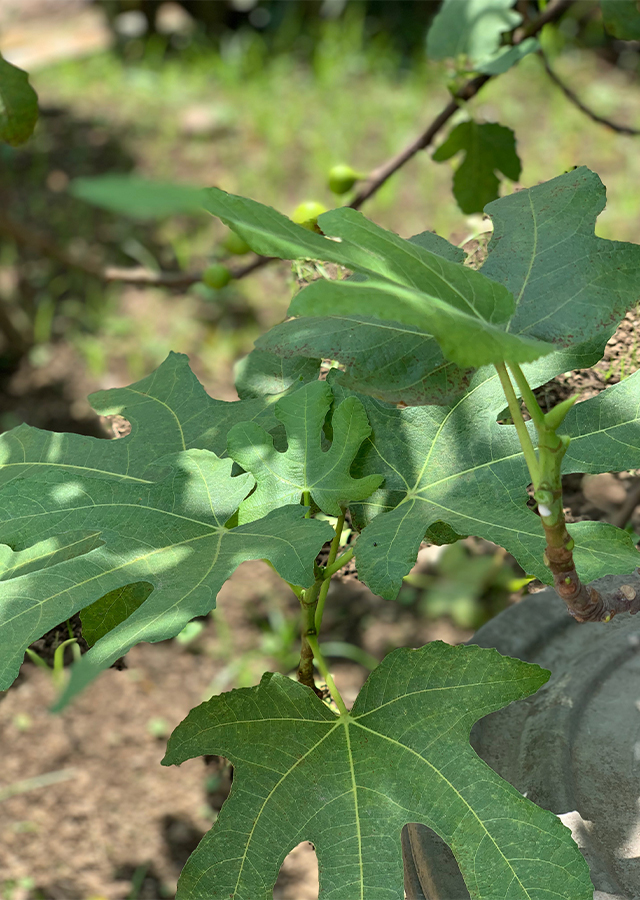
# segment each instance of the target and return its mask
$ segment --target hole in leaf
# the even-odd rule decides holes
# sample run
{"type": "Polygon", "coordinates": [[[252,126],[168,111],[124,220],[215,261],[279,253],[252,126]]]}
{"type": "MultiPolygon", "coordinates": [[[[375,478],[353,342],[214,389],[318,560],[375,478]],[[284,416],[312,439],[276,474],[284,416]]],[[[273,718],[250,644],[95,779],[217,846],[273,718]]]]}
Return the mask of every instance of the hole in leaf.
{"type": "Polygon", "coordinates": [[[405,890],[407,898],[436,897],[453,898],[464,900],[470,896],[467,890],[458,865],[448,845],[431,829],[421,824],[414,823],[404,827],[402,833],[402,846],[405,876],[405,890]]]}
{"type": "Polygon", "coordinates": [[[274,900],[317,900],[319,891],[318,867],[316,854],[312,844],[308,842],[302,842],[291,851],[283,862],[273,893],[274,900]]]}

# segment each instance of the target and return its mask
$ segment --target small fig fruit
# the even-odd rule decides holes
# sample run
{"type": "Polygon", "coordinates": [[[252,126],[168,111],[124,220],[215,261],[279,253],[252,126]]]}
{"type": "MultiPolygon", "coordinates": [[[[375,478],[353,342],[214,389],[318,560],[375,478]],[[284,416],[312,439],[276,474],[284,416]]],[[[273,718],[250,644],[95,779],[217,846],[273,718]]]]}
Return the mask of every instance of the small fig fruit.
{"type": "Polygon", "coordinates": [[[230,230],[220,245],[231,255],[243,255],[251,251],[250,247],[244,239],[240,235],[235,232],[230,230]]]}
{"type": "Polygon", "coordinates": [[[215,289],[220,289],[227,285],[231,279],[231,272],[227,267],[219,263],[215,263],[206,268],[202,274],[202,282],[209,287],[215,289]]]}
{"type": "Polygon", "coordinates": [[[323,205],[315,201],[307,201],[302,203],[296,208],[291,216],[292,221],[309,230],[321,233],[317,223],[318,216],[327,211],[323,205]]]}
{"type": "Polygon", "coordinates": [[[329,172],[328,184],[331,191],[338,195],[344,194],[351,190],[356,182],[359,180],[359,176],[350,165],[340,164],[332,167],[329,172]]]}

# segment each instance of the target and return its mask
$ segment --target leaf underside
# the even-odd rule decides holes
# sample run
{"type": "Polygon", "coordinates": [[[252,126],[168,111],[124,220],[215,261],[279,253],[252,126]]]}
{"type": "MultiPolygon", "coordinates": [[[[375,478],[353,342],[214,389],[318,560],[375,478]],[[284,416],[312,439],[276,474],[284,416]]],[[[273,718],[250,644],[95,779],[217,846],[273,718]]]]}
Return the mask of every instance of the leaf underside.
{"type": "Polygon", "coordinates": [[[577,348],[610,335],[626,312],[638,302],[639,292],[636,273],[640,265],[640,248],[633,244],[596,238],[595,222],[605,203],[605,190],[596,174],[582,167],[545,183],[498,200],[485,207],[495,224],[482,272],[489,280],[463,282],[460,271],[470,271],[454,261],[455,247],[432,243],[429,259],[416,257],[411,243],[379,228],[351,211],[335,210],[321,216],[321,224],[341,239],[344,254],[350,242],[374,250],[387,261],[357,280],[314,282],[295,296],[289,312],[299,318],[279,326],[258,341],[259,348],[284,355],[336,359],[345,367],[345,385],[384,400],[412,405],[449,402],[468,381],[470,368],[503,360],[524,363],[550,353],[551,347],[577,348]],[[441,256],[440,272],[434,258],[441,256]]]}
{"type": "MultiPolygon", "coordinates": [[[[446,359],[464,368],[507,360],[526,362],[552,351],[550,346],[529,337],[506,333],[505,326],[515,309],[513,296],[503,286],[458,262],[459,252],[441,239],[423,234],[409,241],[379,227],[354,210],[345,207],[332,210],[318,217],[319,226],[332,240],[301,228],[271,208],[211,188],[207,193],[206,207],[242,236],[256,252],[287,258],[318,258],[350,268],[359,277],[342,281],[315,281],[295,298],[290,310],[291,315],[329,315],[337,310],[359,317],[368,315],[386,321],[392,308],[393,322],[416,327],[426,335],[436,339],[446,359]]],[[[274,349],[261,344],[261,349],[274,349]]]]}

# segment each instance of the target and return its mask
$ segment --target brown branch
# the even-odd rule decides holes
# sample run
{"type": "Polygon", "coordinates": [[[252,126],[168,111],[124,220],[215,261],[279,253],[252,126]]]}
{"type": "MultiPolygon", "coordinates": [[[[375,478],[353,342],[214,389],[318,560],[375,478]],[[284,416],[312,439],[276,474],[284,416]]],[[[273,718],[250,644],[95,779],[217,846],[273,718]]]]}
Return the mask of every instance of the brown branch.
{"type": "MultiPolygon", "coordinates": [[[[357,210],[370,197],[399,169],[419,151],[427,148],[442,128],[458,110],[462,102],[466,102],[473,98],[487,82],[496,76],[481,74],[467,81],[458,91],[453,94],[452,99],[421,135],[415,139],[399,153],[372,171],[364,182],[364,186],[348,205],[357,210]]],[[[515,30],[513,36],[513,44],[517,45],[527,38],[534,36],[547,24],[560,18],[575,0],[558,0],[550,3],[543,13],[533,21],[515,30]]]]}
{"type": "Polygon", "coordinates": [[[544,26],[558,20],[573,4],[575,0],[556,0],[556,2],[551,2],[537,18],[515,29],[514,34],[514,43],[521,43],[524,39],[534,36],[540,32],[544,26]]]}
{"type": "Polygon", "coordinates": [[[578,576],[573,559],[573,549],[574,543],[567,531],[563,514],[555,525],[549,526],[541,519],[545,532],[547,543],[545,551],[545,560],[554,576],[554,589],[567,606],[568,612],[579,622],[608,622],[617,614],[627,612],[635,615],[640,609],[640,593],[631,584],[622,584],[610,591],[598,590],[592,585],[583,584],[578,576]]]}
{"type": "MultiPolygon", "coordinates": [[[[202,281],[203,272],[195,271],[190,273],[176,272],[154,272],[143,267],[135,268],[121,268],[110,266],[99,271],[99,277],[108,282],[118,282],[151,286],[161,286],[176,289],[186,288],[195,283],[202,281]]],[[[239,279],[265,266],[276,258],[256,255],[249,263],[236,269],[230,268],[232,279],[239,279]]]]}
{"type": "Polygon", "coordinates": [[[636,136],[640,134],[640,130],[629,126],[619,124],[605,117],[599,115],[592,110],[583,103],[572,89],[561,80],[551,67],[543,51],[539,49],[538,54],[542,60],[545,70],[550,78],[560,89],[570,102],[589,118],[596,123],[601,124],[609,128],[618,133],[636,136]]]}
{"type": "Polygon", "coordinates": [[[459,110],[461,102],[471,99],[493,76],[487,75],[480,75],[468,81],[459,91],[454,94],[452,99],[426,130],[399,153],[371,172],[365,182],[364,187],[360,190],[349,204],[352,209],[359,209],[365,201],[375,193],[388,179],[392,175],[421,150],[429,146],[435,137],[451,117],[459,110]]]}
{"type": "Polygon", "coordinates": [[[159,286],[177,289],[185,288],[202,280],[201,273],[195,272],[190,273],[172,272],[157,272],[141,267],[122,267],[108,266],[97,274],[107,283],[118,282],[136,285],[153,286],[159,286]]]}
{"type": "Polygon", "coordinates": [[[314,670],[314,655],[307,638],[306,634],[303,634],[301,640],[300,660],[297,672],[297,681],[311,688],[317,696],[322,697],[322,693],[315,683],[314,670]]]}
{"type": "MultiPolygon", "coordinates": [[[[68,267],[79,269],[87,274],[101,279],[107,282],[119,282],[151,286],[161,286],[176,289],[185,288],[202,280],[202,272],[155,272],[143,267],[123,267],[109,266],[103,267],[75,257],[59,246],[46,234],[12,218],[4,213],[0,215],[0,233],[31,249],[68,267]]],[[[275,258],[256,255],[250,262],[236,269],[230,268],[232,278],[238,279],[268,264],[275,258]]]]}

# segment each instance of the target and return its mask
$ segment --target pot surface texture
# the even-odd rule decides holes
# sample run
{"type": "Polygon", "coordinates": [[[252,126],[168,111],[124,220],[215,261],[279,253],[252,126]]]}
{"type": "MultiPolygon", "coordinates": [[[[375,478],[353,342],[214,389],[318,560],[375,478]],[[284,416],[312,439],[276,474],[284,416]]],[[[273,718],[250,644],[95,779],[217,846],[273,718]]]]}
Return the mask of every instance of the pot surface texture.
{"type": "MultiPolygon", "coordinates": [[[[569,828],[588,863],[595,889],[594,900],[638,900],[640,896],[640,616],[620,615],[608,623],[577,624],[551,588],[530,595],[480,628],[470,643],[496,648],[500,653],[537,664],[552,671],[550,681],[534,695],[487,716],[474,725],[470,740],[477,753],[496,771],[527,798],[558,815],[569,828]]],[[[407,900],[463,900],[469,896],[452,853],[432,831],[421,825],[409,825],[402,831],[407,900]]],[[[640,574],[609,576],[593,583],[610,589],[625,584],[640,592],[640,574]]]]}

